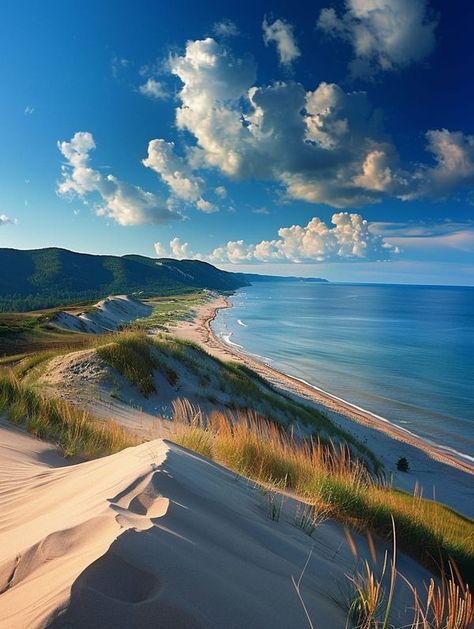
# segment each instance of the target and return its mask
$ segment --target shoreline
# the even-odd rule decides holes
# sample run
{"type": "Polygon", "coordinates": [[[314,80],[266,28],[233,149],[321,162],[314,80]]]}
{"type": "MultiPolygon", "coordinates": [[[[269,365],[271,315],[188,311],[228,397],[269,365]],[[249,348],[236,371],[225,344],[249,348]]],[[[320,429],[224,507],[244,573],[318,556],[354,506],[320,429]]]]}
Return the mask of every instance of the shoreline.
{"type": "Polygon", "coordinates": [[[474,475],[474,465],[460,456],[450,452],[442,446],[432,443],[378,415],[350,403],[292,375],[286,374],[243,351],[237,346],[228,344],[218,338],[212,329],[212,323],[220,310],[233,307],[226,297],[220,296],[198,308],[193,322],[181,322],[169,328],[169,332],[181,338],[197,341],[210,353],[225,360],[235,360],[244,364],[258,373],[275,386],[291,394],[299,396],[325,410],[336,414],[351,424],[374,430],[393,440],[412,447],[422,452],[434,461],[443,464],[469,475],[474,475]]]}

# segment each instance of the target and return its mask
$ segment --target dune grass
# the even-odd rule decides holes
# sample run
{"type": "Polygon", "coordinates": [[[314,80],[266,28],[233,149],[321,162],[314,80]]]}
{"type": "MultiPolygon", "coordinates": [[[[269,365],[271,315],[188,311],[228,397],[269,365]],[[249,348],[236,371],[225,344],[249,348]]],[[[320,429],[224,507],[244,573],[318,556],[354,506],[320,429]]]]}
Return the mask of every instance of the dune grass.
{"type": "MultiPolygon", "coordinates": [[[[364,559],[362,569],[347,577],[350,583],[352,592],[349,596],[347,627],[350,622],[355,629],[389,629],[393,627],[391,620],[392,604],[401,584],[407,591],[408,596],[412,596],[413,604],[406,607],[407,620],[403,627],[407,629],[470,629],[474,620],[474,600],[468,584],[464,580],[455,563],[448,561],[447,567],[441,564],[439,579],[430,578],[421,591],[406,577],[397,570],[397,532],[395,523],[392,519],[393,533],[393,545],[391,557],[386,550],[381,568],[377,568],[377,563],[372,539],[372,560],[364,559]],[[407,618],[411,613],[411,621],[407,618]]],[[[358,558],[358,550],[350,532],[346,529],[349,545],[355,557],[358,558]]]]}
{"type": "Polygon", "coordinates": [[[138,319],[126,325],[127,329],[143,331],[154,329],[163,329],[167,326],[175,323],[180,320],[190,317],[193,309],[206,301],[207,297],[207,292],[202,290],[183,294],[145,300],[146,304],[154,308],[149,316],[138,319]]]}
{"type": "Polygon", "coordinates": [[[209,393],[205,398],[217,403],[216,391],[228,396],[231,406],[236,410],[246,410],[257,413],[276,423],[289,426],[296,422],[318,433],[320,440],[329,444],[333,439],[349,445],[354,454],[362,457],[375,472],[380,472],[382,468],[381,463],[371,450],[351,434],[333,423],[325,413],[298,401],[278,390],[261,376],[246,366],[233,361],[223,361],[209,354],[194,342],[163,335],[159,337],[148,338],[148,342],[163,356],[176,361],[185,367],[197,377],[203,390],[209,387],[209,393]]]}
{"type": "Polygon", "coordinates": [[[156,391],[153,374],[154,370],[160,365],[151,352],[151,347],[145,334],[125,332],[119,335],[111,342],[97,348],[98,355],[106,362],[120,373],[133,385],[137,388],[144,397],[148,397],[156,391]]]}
{"type": "Polygon", "coordinates": [[[474,525],[472,521],[438,503],[388,487],[383,480],[372,474],[360,460],[353,458],[348,447],[343,445],[328,445],[314,439],[298,439],[277,425],[251,413],[215,413],[206,418],[188,402],[181,400],[175,403],[174,416],[175,425],[174,439],[180,444],[219,462],[242,475],[265,484],[275,484],[289,490],[309,504],[339,520],[358,529],[372,531],[387,539],[391,536],[393,516],[403,549],[432,568],[440,561],[454,560],[468,580],[474,578],[474,525]]]}
{"type": "Polygon", "coordinates": [[[5,412],[11,422],[25,427],[27,431],[41,438],[58,444],[66,457],[77,456],[90,459],[114,453],[127,447],[137,445],[140,441],[125,431],[113,421],[104,422],[94,418],[90,413],[81,410],[61,400],[43,396],[22,381],[11,371],[3,371],[0,375],[0,414],[5,412]]]}

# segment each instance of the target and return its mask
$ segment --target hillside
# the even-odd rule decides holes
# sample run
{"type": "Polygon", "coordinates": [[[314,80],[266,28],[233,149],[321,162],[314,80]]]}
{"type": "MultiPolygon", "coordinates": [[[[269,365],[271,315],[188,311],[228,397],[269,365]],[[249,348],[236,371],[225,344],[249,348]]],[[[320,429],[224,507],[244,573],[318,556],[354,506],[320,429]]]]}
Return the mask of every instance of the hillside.
{"type": "Polygon", "coordinates": [[[268,275],[252,273],[235,273],[236,276],[243,281],[252,283],[259,282],[292,282],[315,283],[329,283],[327,279],[316,277],[287,276],[268,275]]]}
{"type": "Polygon", "coordinates": [[[249,284],[244,278],[232,273],[222,271],[207,263],[195,260],[154,259],[136,255],[117,256],[81,254],[58,248],[50,248],[34,250],[19,250],[2,248],[0,252],[0,311],[26,311],[97,299],[109,294],[127,294],[139,292],[143,295],[163,295],[186,292],[198,288],[205,288],[217,290],[233,290],[249,284]]]}

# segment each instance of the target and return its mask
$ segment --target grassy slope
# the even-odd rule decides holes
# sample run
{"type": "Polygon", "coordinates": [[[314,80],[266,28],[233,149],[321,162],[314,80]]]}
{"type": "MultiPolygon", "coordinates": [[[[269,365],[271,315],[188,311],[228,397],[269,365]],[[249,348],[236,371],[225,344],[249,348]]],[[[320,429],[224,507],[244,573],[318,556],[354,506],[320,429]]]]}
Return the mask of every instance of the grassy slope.
{"type": "Polygon", "coordinates": [[[218,413],[204,420],[196,410],[189,405],[181,405],[175,414],[176,429],[175,440],[180,444],[219,462],[249,478],[275,488],[289,490],[313,506],[315,517],[321,512],[328,513],[342,522],[360,529],[374,532],[389,540],[392,532],[392,516],[395,522],[400,547],[432,568],[436,568],[441,560],[446,566],[449,559],[454,560],[468,582],[474,580],[474,526],[473,522],[441,504],[391,488],[369,473],[363,465],[352,457],[347,449],[328,446],[309,440],[297,440],[277,426],[259,418],[236,413],[231,419],[218,413]]]}
{"type": "Polygon", "coordinates": [[[138,439],[127,433],[119,426],[113,422],[105,422],[98,420],[91,415],[60,400],[43,396],[34,388],[23,382],[11,371],[3,371],[0,375],[0,414],[6,412],[9,419],[15,424],[24,426],[30,433],[58,444],[61,448],[65,456],[81,456],[85,458],[94,458],[114,453],[139,443],[138,439]]]}

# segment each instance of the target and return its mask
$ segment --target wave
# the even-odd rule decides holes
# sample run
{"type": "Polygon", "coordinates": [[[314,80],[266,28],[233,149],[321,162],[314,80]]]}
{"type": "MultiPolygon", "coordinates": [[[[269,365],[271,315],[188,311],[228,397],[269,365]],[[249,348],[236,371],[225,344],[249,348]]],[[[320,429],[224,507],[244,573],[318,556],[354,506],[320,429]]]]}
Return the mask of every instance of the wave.
{"type": "Polygon", "coordinates": [[[248,327],[248,325],[244,323],[240,318],[239,320],[238,318],[237,323],[240,325],[244,327],[248,327]]]}
{"type": "Polygon", "coordinates": [[[240,345],[230,340],[232,335],[232,333],[228,333],[230,334],[222,335],[222,339],[229,345],[237,347],[241,349],[245,349],[240,345]]]}

